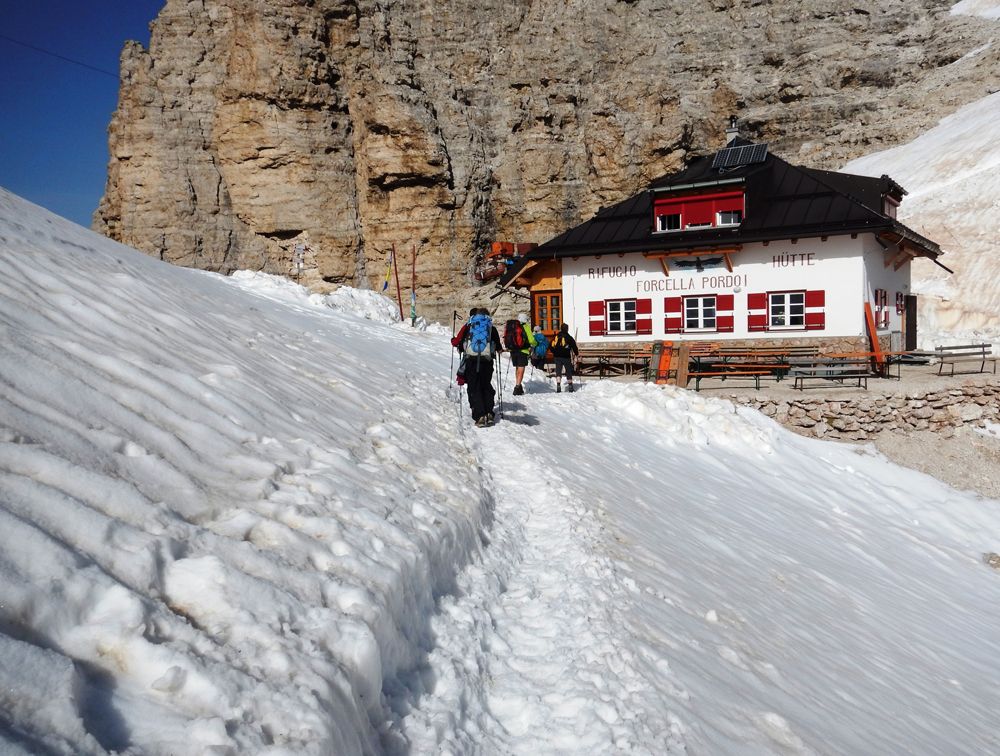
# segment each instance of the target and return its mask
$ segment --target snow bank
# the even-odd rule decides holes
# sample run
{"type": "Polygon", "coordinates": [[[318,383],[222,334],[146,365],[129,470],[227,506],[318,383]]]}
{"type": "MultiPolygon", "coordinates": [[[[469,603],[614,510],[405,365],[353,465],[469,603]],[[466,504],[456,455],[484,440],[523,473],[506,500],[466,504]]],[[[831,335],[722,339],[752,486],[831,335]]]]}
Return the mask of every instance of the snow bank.
{"type": "Polygon", "coordinates": [[[953,15],[971,15],[991,19],[1000,19],[1000,4],[995,0],[962,0],[951,7],[950,12],[953,15]]]}
{"type": "Polygon", "coordinates": [[[318,300],[286,281],[241,274],[231,279],[169,266],[74,226],[4,192],[0,194],[0,382],[0,613],[7,740],[31,752],[38,746],[69,753],[137,748],[144,753],[177,753],[219,748],[242,752],[346,753],[378,751],[388,715],[381,686],[413,668],[430,642],[428,616],[474,548],[489,498],[440,399],[448,377],[448,344],[441,338],[388,325],[390,307],[371,293],[345,293],[318,300]]]}

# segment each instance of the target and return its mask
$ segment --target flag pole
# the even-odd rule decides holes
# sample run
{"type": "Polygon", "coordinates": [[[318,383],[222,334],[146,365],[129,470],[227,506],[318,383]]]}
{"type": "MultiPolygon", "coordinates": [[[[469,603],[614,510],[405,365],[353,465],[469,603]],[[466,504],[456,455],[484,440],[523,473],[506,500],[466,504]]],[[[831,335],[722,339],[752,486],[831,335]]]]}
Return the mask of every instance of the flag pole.
{"type": "Polygon", "coordinates": [[[415,327],[416,315],[416,292],[415,288],[416,278],[415,268],[417,250],[413,244],[412,249],[411,287],[411,307],[410,311],[411,327],[415,327]]]}
{"type": "Polygon", "coordinates": [[[401,290],[395,251],[395,246],[393,243],[392,248],[392,258],[393,268],[396,280],[397,294],[397,298],[401,322],[404,318],[401,297],[401,290]]]}

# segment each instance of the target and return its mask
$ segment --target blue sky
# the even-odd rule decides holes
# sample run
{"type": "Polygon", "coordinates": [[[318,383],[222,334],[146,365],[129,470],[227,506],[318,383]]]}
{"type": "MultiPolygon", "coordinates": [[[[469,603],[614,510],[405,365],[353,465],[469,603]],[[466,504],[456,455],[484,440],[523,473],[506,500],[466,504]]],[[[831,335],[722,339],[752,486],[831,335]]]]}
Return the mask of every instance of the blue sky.
{"type": "Polygon", "coordinates": [[[162,0],[2,0],[0,8],[0,186],[87,227],[103,193],[108,157],[107,128],[117,103],[119,56],[126,40],[136,40],[148,47],[149,25],[166,2],[162,0]],[[22,46],[29,45],[107,72],[112,76],[22,46]]]}

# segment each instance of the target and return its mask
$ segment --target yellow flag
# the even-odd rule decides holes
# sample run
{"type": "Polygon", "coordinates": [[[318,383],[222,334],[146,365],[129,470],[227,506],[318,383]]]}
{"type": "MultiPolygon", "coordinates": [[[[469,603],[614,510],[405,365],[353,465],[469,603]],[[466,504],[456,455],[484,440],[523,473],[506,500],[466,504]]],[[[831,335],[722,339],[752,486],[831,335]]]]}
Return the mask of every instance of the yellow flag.
{"type": "Polygon", "coordinates": [[[382,289],[383,293],[388,288],[390,280],[392,267],[392,252],[390,251],[387,261],[387,265],[385,277],[382,289]]]}

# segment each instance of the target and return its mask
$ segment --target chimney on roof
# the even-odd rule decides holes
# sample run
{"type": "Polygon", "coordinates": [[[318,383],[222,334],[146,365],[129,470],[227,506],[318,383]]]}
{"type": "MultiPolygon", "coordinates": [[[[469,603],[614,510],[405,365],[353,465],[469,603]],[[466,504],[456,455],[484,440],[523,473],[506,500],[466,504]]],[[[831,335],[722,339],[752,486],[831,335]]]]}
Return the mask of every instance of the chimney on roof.
{"type": "Polygon", "coordinates": [[[729,117],[729,124],[725,131],[727,145],[739,136],[739,130],[737,126],[737,119],[735,115],[729,117]]]}

